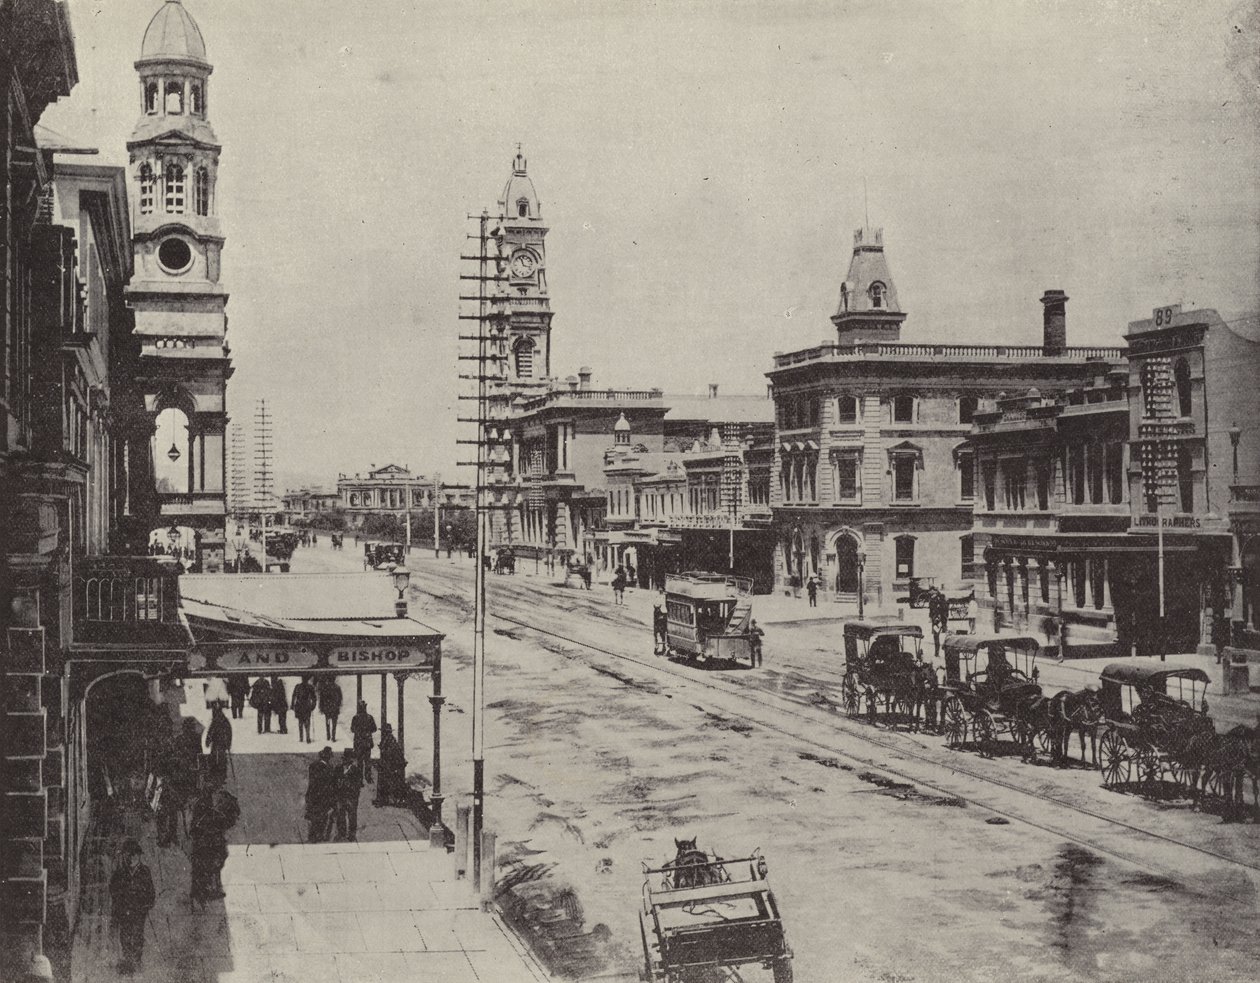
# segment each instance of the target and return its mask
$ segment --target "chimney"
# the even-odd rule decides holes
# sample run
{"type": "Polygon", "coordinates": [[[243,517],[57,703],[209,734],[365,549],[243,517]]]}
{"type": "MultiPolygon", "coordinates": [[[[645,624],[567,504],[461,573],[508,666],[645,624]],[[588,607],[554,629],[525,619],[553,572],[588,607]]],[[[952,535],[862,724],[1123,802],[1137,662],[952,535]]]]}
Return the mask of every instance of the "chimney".
{"type": "Polygon", "coordinates": [[[1066,324],[1065,305],[1069,298],[1062,290],[1046,290],[1040,300],[1043,305],[1043,350],[1045,355],[1050,356],[1062,355],[1066,349],[1066,324]]]}
{"type": "Polygon", "coordinates": [[[584,366],[579,369],[579,390],[588,390],[590,386],[592,374],[592,368],[584,366]]]}
{"type": "Polygon", "coordinates": [[[719,388],[717,383],[711,383],[708,385],[709,399],[717,398],[718,394],[718,388],[719,388]]]}
{"type": "Polygon", "coordinates": [[[578,389],[579,381],[577,377],[573,376],[568,376],[565,380],[569,391],[576,392],[578,389]]]}

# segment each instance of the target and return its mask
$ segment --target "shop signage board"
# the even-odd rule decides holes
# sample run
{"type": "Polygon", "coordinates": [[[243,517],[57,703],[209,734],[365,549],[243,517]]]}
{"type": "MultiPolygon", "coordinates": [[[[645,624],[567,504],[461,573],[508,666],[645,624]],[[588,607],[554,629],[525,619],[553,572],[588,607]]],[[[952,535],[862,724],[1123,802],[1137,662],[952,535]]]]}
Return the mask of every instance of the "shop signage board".
{"type": "Polygon", "coordinates": [[[431,670],[435,664],[436,648],[404,643],[311,645],[240,642],[198,644],[189,655],[189,671],[191,675],[314,673],[325,672],[336,674],[374,674],[384,671],[431,670]]]}

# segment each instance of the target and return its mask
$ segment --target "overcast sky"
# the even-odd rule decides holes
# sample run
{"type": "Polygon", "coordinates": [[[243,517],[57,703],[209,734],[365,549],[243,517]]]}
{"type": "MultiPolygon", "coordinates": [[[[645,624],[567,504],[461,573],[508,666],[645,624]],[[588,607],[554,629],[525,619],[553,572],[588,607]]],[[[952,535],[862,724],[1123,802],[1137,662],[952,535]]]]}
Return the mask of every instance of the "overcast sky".
{"type": "MultiPolygon", "coordinates": [[[[224,257],[234,374],[228,411],[247,423],[259,395],[273,408],[281,483],[325,479],[393,461],[452,474],[459,255],[470,214],[494,206],[521,141],[543,207],[553,319],[553,371],[562,377],[590,364],[597,385],[660,386],[668,392],[763,391],[771,355],[832,338],[831,315],[868,194],[870,225],[884,228],[886,250],[903,310],[905,340],[1037,342],[1043,289],[1067,290],[1070,344],[1116,343],[1128,322],[1167,302],[1212,307],[1231,319],[1260,308],[1260,218],[1257,71],[1260,25],[1255,0],[886,2],[428,3],[388,0],[184,0],[203,32],[212,64],[209,113],[223,147],[217,202],[227,236],[224,257]]],[[[120,165],[140,107],[134,60],[158,0],[70,0],[81,82],[42,122],[120,165]]]]}

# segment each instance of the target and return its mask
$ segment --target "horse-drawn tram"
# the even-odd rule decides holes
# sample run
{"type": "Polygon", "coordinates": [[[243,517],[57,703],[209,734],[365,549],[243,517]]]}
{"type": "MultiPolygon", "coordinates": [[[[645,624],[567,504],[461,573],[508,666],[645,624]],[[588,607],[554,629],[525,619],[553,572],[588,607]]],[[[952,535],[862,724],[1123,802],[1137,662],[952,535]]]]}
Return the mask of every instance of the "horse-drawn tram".
{"type": "Polygon", "coordinates": [[[666,576],[666,654],[672,659],[702,664],[734,666],[743,663],[753,666],[754,631],[751,621],[752,583],[749,579],[695,571],[666,576]]]}
{"type": "Polygon", "coordinates": [[[947,635],[942,642],[945,668],[943,719],[947,743],[954,748],[972,740],[984,756],[992,753],[1003,734],[1011,737],[1027,755],[1032,755],[1034,738],[1042,725],[1045,701],[1039,684],[1036,662],[1041,647],[1035,638],[1024,636],[947,635]]]}
{"type": "Polygon", "coordinates": [[[1151,795],[1161,787],[1166,775],[1181,791],[1193,791],[1199,748],[1216,737],[1213,722],[1206,714],[1205,693],[1211,677],[1201,668],[1162,663],[1116,663],[1107,666],[1101,674],[1100,702],[1102,714],[1099,762],[1105,787],[1118,788],[1135,783],[1151,795]]]}
{"type": "Polygon", "coordinates": [[[934,688],[935,674],[922,661],[923,630],[917,625],[855,621],[846,623],[843,631],[846,666],[841,688],[843,706],[850,717],[861,713],[864,700],[868,722],[875,723],[878,707],[881,700],[885,714],[894,713],[915,721],[924,690],[934,688]]]}
{"type": "Polygon", "coordinates": [[[640,919],[645,966],[641,978],[652,983],[702,983],[744,980],[739,970],[756,966],[771,971],[774,983],[792,983],[792,956],[776,902],[767,877],[767,864],[758,850],[746,858],[725,860],[696,849],[694,841],[681,841],[677,859],[661,868],[646,868],[640,919]]]}

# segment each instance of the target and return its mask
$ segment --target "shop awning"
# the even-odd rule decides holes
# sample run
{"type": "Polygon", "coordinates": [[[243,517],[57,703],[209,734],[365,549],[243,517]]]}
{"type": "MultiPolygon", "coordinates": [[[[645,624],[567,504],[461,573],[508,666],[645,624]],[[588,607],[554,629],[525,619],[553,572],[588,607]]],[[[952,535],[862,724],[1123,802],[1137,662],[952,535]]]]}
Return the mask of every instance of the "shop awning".
{"type": "Polygon", "coordinates": [[[180,605],[194,641],[189,657],[189,675],[330,673],[335,675],[374,674],[385,672],[432,672],[440,663],[442,633],[410,618],[298,620],[278,618],[184,597],[180,605]]]}

